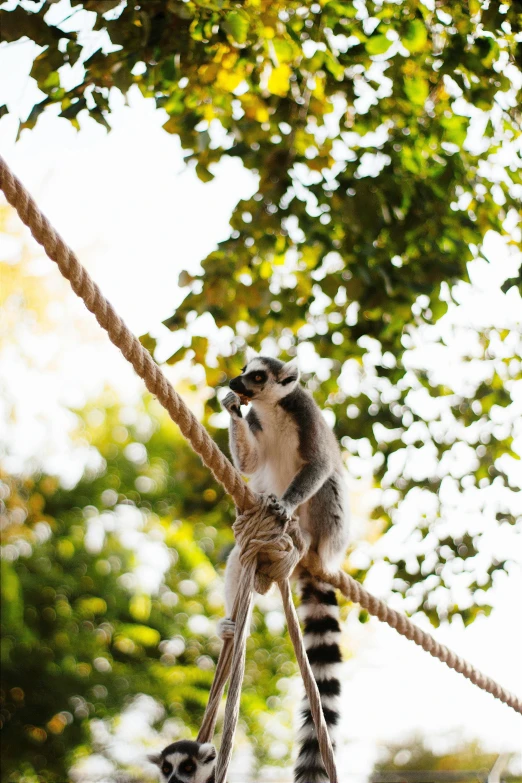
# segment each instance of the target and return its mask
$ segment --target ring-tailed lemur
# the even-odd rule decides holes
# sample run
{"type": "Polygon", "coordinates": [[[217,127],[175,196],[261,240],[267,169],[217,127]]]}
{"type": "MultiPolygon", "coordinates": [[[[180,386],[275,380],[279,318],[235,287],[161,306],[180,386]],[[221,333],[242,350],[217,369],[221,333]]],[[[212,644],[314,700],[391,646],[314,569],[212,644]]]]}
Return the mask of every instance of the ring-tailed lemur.
{"type": "MultiPolygon", "coordinates": [[[[269,357],[247,355],[247,363],[241,374],[230,382],[231,391],[221,403],[230,414],[230,447],[234,463],[239,470],[250,477],[249,485],[257,492],[276,495],[283,515],[297,514],[309,548],[318,554],[326,570],[336,570],[343,560],[348,541],[348,503],[343,463],[338,443],[311,395],[299,385],[299,370],[293,362],[285,363],[269,357]],[[252,404],[247,416],[243,418],[240,406],[248,402],[252,404]]],[[[321,696],[325,719],[331,733],[338,721],[337,701],[341,691],[336,669],[341,661],[339,642],[340,632],[336,595],[331,586],[313,578],[300,566],[297,570],[301,596],[301,616],[304,623],[305,645],[321,696]]],[[[295,783],[321,783],[328,780],[322,761],[308,703],[305,699],[300,737],[301,744],[294,772],[295,783]]],[[[230,616],[239,579],[239,562],[237,546],[228,558],[225,580],[226,613],[230,616]]],[[[222,630],[234,625],[228,618],[222,622],[222,630]]]]}
{"type": "Polygon", "coordinates": [[[167,783],[215,783],[215,770],[216,750],[212,744],[186,740],[181,740],[169,745],[159,753],[148,757],[149,761],[157,765],[167,783]]]}

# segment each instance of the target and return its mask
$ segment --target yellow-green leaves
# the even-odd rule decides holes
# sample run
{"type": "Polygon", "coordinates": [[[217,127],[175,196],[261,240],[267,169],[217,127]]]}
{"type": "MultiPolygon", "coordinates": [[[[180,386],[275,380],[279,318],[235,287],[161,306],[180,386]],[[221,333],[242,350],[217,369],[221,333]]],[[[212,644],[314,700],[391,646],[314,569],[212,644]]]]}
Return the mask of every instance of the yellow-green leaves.
{"type": "Polygon", "coordinates": [[[343,79],[345,70],[344,66],[340,62],[331,52],[327,51],[324,54],[324,63],[326,68],[332,75],[335,79],[339,81],[343,79]]]}
{"type": "Polygon", "coordinates": [[[424,22],[418,19],[416,19],[408,23],[406,33],[401,40],[405,47],[412,53],[416,53],[422,51],[426,45],[428,36],[426,26],[424,22]]]}
{"type": "Polygon", "coordinates": [[[57,553],[60,559],[65,560],[70,560],[74,556],[75,550],[73,542],[69,539],[63,538],[58,542],[57,549],[57,553]]]}
{"type": "Polygon", "coordinates": [[[91,617],[95,615],[102,615],[106,613],[107,609],[107,605],[105,600],[99,597],[92,596],[83,598],[78,601],[75,608],[81,617],[91,617]]]}
{"type": "Polygon", "coordinates": [[[369,55],[379,55],[384,53],[391,47],[392,41],[387,38],[385,34],[380,34],[371,37],[366,41],[365,46],[366,50],[369,55]]]}
{"type": "Polygon", "coordinates": [[[423,106],[429,93],[429,86],[427,80],[421,76],[412,76],[410,77],[406,77],[404,83],[404,90],[409,100],[417,106],[423,106]]]}
{"type": "Polygon", "coordinates": [[[262,278],[266,280],[271,278],[273,273],[272,266],[269,262],[266,261],[261,264],[259,269],[259,273],[262,278]]]}
{"type": "Polygon", "coordinates": [[[246,12],[239,10],[234,10],[227,14],[225,22],[223,26],[226,31],[235,42],[239,44],[243,44],[246,42],[249,28],[249,18],[246,12]]]}
{"type": "Polygon", "coordinates": [[[269,121],[269,113],[266,104],[257,96],[250,93],[242,94],[239,99],[246,117],[250,120],[255,119],[258,123],[263,123],[269,121]]]}
{"type": "Polygon", "coordinates": [[[215,176],[211,172],[206,166],[201,163],[196,163],[196,173],[199,179],[203,182],[209,182],[213,180],[215,176]]]}
{"type": "Polygon", "coordinates": [[[133,647],[125,643],[129,641],[144,647],[154,647],[159,643],[161,636],[157,630],[148,626],[136,624],[126,624],[121,626],[121,630],[116,639],[116,643],[122,651],[127,653],[133,651],[133,647]]]}
{"type": "Polygon", "coordinates": [[[272,41],[276,58],[279,64],[292,61],[299,52],[298,47],[288,39],[278,38],[273,38],[272,41]]]}
{"type": "Polygon", "coordinates": [[[228,92],[233,92],[244,79],[244,74],[241,68],[236,68],[230,69],[220,69],[217,76],[216,85],[228,92]]]}
{"type": "Polygon", "coordinates": [[[6,618],[3,621],[7,627],[20,628],[22,625],[24,609],[20,582],[15,569],[7,560],[0,560],[0,592],[2,603],[2,612],[6,618]]]}
{"type": "Polygon", "coordinates": [[[149,618],[151,610],[151,605],[152,605],[150,596],[145,594],[139,594],[132,597],[129,603],[129,611],[133,618],[141,622],[146,622],[149,618]]]}
{"type": "Polygon", "coordinates": [[[284,96],[289,92],[291,69],[285,62],[272,70],[268,79],[267,87],[270,93],[280,96],[284,96]]]}
{"type": "Polygon", "coordinates": [[[441,117],[441,124],[444,129],[444,139],[449,142],[455,144],[460,147],[464,142],[466,138],[469,119],[470,118],[457,115],[453,115],[449,117],[441,117]]]}

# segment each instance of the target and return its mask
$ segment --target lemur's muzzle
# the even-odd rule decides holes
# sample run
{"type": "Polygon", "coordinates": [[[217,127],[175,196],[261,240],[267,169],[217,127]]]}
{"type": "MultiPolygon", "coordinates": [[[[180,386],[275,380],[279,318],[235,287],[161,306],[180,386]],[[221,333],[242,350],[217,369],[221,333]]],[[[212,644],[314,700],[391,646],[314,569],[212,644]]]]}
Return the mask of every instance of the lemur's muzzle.
{"type": "Polygon", "coordinates": [[[232,390],[238,394],[242,395],[246,397],[252,397],[252,391],[246,388],[242,380],[241,376],[238,376],[230,380],[229,386],[232,390]]]}

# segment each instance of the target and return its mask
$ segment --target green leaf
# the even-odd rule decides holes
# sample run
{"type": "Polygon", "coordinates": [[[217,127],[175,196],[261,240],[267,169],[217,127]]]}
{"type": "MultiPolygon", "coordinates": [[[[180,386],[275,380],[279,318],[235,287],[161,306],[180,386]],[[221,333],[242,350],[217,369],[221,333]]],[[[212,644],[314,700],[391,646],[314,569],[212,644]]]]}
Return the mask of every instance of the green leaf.
{"type": "Polygon", "coordinates": [[[278,62],[281,63],[285,62],[289,62],[293,60],[295,52],[295,48],[293,44],[286,40],[282,38],[274,38],[272,41],[278,62]]]}
{"type": "Polygon", "coordinates": [[[522,295],[522,264],[519,268],[518,275],[510,278],[506,279],[504,283],[502,284],[501,289],[505,294],[514,286],[518,287],[522,295]]]}
{"type": "Polygon", "coordinates": [[[406,33],[401,40],[405,47],[412,53],[419,52],[423,50],[426,44],[428,37],[427,29],[425,23],[418,19],[416,19],[408,23],[406,33]]]}
{"type": "Polygon", "coordinates": [[[100,108],[96,107],[88,111],[91,117],[104,127],[108,131],[112,130],[104,114],[100,108]]]}
{"type": "Polygon", "coordinates": [[[35,126],[39,116],[43,112],[47,105],[52,101],[47,97],[39,103],[34,105],[29,115],[25,121],[21,123],[19,127],[18,137],[23,129],[31,129],[35,126]]]}
{"type": "Polygon", "coordinates": [[[162,126],[165,131],[171,134],[178,134],[182,132],[183,126],[183,118],[179,116],[174,115],[169,118],[162,126]]]}
{"type": "Polygon", "coordinates": [[[138,644],[142,645],[145,647],[156,647],[161,638],[159,632],[155,629],[145,625],[135,624],[126,624],[121,626],[121,636],[118,638],[127,638],[138,644]]]}
{"type": "Polygon", "coordinates": [[[133,618],[143,623],[149,620],[151,609],[151,600],[149,595],[143,594],[138,595],[134,595],[129,602],[129,611],[133,618]]]}
{"type": "Polygon", "coordinates": [[[14,631],[18,631],[21,627],[23,623],[23,603],[20,586],[20,582],[15,570],[11,564],[5,560],[0,560],[0,572],[1,576],[0,585],[0,590],[2,601],[3,613],[3,619],[8,633],[14,631]]]}
{"type": "Polygon", "coordinates": [[[102,615],[106,613],[107,609],[107,604],[105,600],[99,597],[93,596],[89,596],[78,600],[75,607],[81,617],[90,617],[96,615],[102,615]]]}
{"type": "Polygon", "coordinates": [[[48,47],[48,48],[35,58],[30,74],[38,83],[40,87],[45,83],[51,73],[56,72],[64,63],[64,56],[57,46],[48,47]]]}
{"type": "Polygon", "coordinates": [[[157,346],[157,339],[153,337],[148,333],[139,336],[139,341],[148,352],[153,356],[157,346]]]}
{"type": "Polygon", "coordinates": [[[386,35],[380,34],[371,37],[365,44],[365,49],[369,55],[379,55],[385,53],[389,49],[393,42],[387,38],[386,35]]]}
{"type": "Polygon", "coordinates": [[[426,79],[417,76],[415,77],[406,78],[404,82],[404,90],[407,96],[412,103],[419,106],[423,106],[429,94],[429,86],[426,79]]]}
{"type": "Polygon", "coordinates": [[[201,163],[196,163],[196,173],[198,177],[201,181],[206,183],[212,181],[214,178],[214,176],[206,166],[201,163]]]}
{"type": "Polygon", "coordinates": [[[78,113],[82,110],[86,108],[87,104],[86,99],[82,97],[71,103],[61,110],[60,116],[66,119],[71,120],[76,120],[78,113]]]}
{"type": "Polygon", "coordinates": [[[281,64],[281,65],[273,69],[268,80],[268,90],[274,95],[285,96],[288,92],[290,85],[291,68],[286,64],[281,64]]]}
{"type": "Polygon", "coordinates": [[[82,46],[73,41],[69,41],[66,48],[69,64],[72,66],[77,62],[83,50],[82,46]]]}
{"type": "Polygon", "coordinates": [[[324,63],[327,69],[334,77],[336,79],[340,81],[344,78],[345,70],[344,66],[334,57],[330,51],[324,52],[324,63]]]}
{"type": "Polygon", "coordinates": [[[441,124],[444,129],[444,137],[445,141],[461,146],[465,141],[467,134],[467,130],[469,122],[469,118],[457,115],[453,115],[450,117],[441,117],[441,124]]]}
{"type": "Polygon", "coordinates": [[[223,27],[237,43],[244,44],[247,39],[250,21],[248,16],[245,12],[236,10],[227,14],[223,27]]]}

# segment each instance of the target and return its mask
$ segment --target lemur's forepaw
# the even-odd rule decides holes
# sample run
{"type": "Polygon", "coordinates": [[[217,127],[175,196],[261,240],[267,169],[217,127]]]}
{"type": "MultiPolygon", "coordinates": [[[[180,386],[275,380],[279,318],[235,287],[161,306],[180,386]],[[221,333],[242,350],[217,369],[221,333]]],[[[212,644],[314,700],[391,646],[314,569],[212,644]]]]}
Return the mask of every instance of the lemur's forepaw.
{"type": "Polygon", "coordinates": [[[224,398],[221,403],[222,407],[232,416],[240,418],[243,416],[240,409],[241,401],[240,397],[231,390],[224,398]]]}
{"type": "Polygon", "coordinates": [[[270,509],[274,514],[279,516],[284,524],[288,523],[292,516],[292,512],[288,509],[286,505],[279,500],[274,494],[269,494],[270,509]]]}
{"type": "Polygon", "coordinates": [[[217,627],[217,633],[223,640],[235,637],[234,636],[236,627],[236,623],[231,618],[225,617],[218,622],[217,627]]]}

